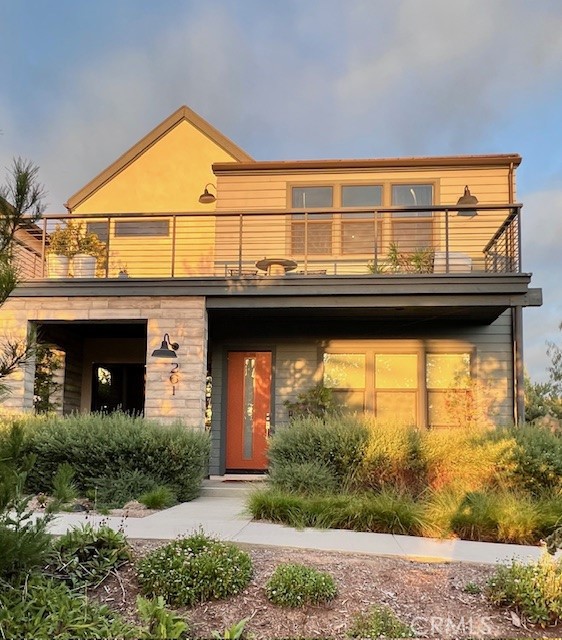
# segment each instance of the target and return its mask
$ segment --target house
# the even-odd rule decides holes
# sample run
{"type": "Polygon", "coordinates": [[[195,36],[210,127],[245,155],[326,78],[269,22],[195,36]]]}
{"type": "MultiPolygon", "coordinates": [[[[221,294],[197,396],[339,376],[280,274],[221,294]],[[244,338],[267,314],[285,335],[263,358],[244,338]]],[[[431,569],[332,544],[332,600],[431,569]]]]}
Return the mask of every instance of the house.
{"type": "MultiPolygon", "coordinates": [[[[0,310],[0,322],[14,335],[23,335],[33,326],[65,355],[62,412],[123,409],[167,422],[180,419],[196,428],[210,428],[213,444],[210,473],[265,469],[267,433],[287,422],[287,402],[322,382],[346,408],[373,413],[377,420],[437,427],[475,419],[503,425],[523,418],[522,308],[541,304],[541,290],[530,288],[531,275],[521,269],[520,205],[515,198],[515,173],[522,159],[517,154],[344,160],[256,161],[187,107],[183,106],[69,199],[66,214],[43,218],[40,247],[41,269],[20,285],[0,310]],[[104,244],[95,273],[49,271],[46,256],[54,226],[72,220],[104,244]]],[[[11,379],[12,393],[4,405],[22,411],[33,407],[33,365],[11,379]]]]}

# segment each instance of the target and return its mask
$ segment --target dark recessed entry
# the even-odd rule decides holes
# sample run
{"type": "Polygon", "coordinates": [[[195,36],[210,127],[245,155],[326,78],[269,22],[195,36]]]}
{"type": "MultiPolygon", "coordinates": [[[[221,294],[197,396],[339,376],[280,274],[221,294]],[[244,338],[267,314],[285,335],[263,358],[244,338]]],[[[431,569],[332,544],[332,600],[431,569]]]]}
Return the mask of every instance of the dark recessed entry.
{"type": "Polygon", "coordinates": [[[92,397],[91,410],[96,412],[109,413],[116,411],[122,411],[134,415],[142,415],[144,410],[145,366],[140,364],[94,363],[92,371],[92,397]]]}

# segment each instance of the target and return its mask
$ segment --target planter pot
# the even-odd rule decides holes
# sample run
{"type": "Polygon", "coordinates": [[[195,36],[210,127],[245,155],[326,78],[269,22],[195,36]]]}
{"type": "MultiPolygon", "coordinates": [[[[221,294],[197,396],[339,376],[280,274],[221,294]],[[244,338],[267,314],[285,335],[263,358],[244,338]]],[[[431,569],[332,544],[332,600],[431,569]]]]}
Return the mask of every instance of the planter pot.
{"type": "Polygon", "coordinates": [[[47,254],[47,269],[49,278],[69,278],[69,258],[66,256],[54,254],[47,254]]]}
{"type": "Polygon", "coordinates": [[[76,278],[94,278],[96,274],[97,259],[93,256],[86,254],[76,254],[73,259],[73,276],[76,278]]]}

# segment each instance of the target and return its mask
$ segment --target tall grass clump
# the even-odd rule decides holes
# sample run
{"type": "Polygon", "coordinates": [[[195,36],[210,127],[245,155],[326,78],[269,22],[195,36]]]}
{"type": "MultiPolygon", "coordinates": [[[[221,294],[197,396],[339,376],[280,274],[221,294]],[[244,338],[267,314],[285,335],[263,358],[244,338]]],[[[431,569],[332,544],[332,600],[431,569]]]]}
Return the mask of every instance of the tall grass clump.
{"type": "Polygon", "coordinates": [[[341,487],[360,464],[369,436],[369,430],[362,421],[352,416],[329,415],[322,418],[313,416],[294,418],[288,426],[278,431],[271,439],[268,454],[273,475],[279,474],[284,466],[292,464],[315,463],[322,465],[332,473],[337,484],[341,487]]]}
{"type": "MultiPolygon", "coordinates": [[[[65,463],[71,464],[75,473],[74,480],[79,490],[85,493],[97,490],[101,478],[111,486],[112,480],[120,478],[129,482],[130,478],[122,478],[135,473],[144,476],[147,481],[139,484],[140,493],[144,493],[159,485],[168,485],[180,501],[191,500],[199,494],[201,482],[207,471],[210,443],[208,434],[189,429],[182,425],[162,426],[155,422],[118,413],[108,415],[96,414],[78,414],[66,417],[48,416],[28,420],[25,425],[24,450],[36,456],[37,462],[28,475],[28,489],[33,492],[50,492],[57,469],[65,463]]],[[[127,499],[137,499],[139,495],[129,495],[127,499]]]]}

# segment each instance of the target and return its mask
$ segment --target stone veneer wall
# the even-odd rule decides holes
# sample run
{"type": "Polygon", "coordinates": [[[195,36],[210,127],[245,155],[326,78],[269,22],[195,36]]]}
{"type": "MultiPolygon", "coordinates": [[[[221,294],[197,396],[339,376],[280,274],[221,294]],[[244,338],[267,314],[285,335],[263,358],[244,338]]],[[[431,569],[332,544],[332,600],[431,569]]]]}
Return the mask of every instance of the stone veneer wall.
{"type": "MultiPolygon", "coordinates": [[[[75,321],[86,322],[107,321],[132,322],[147,321],[147,334],[145,416],[169,423],[179,420],[189,426],[204,428],[205,386],[207,363],[207,320],[204,297],[186,296],[164,296],[28,297],[18,297],[13,294],[0,309],[0,334],[16,338],[25,338],[30,322],[55,321],[75,321]],[[168,360],[151,357],[152,351],[159,347],[165,333],[169,334],[171,341],[180,343],[176,359],[168,360]],[[169,378],[173,364],[178,364],[178,379],[174,392],[169,378]]],[[[34,367],[31,362],[26,368],[19,371],[7,381],[13,393],[2,403],[4,408],[15,410],[33,411],[33,387],[34,367]]]]}

